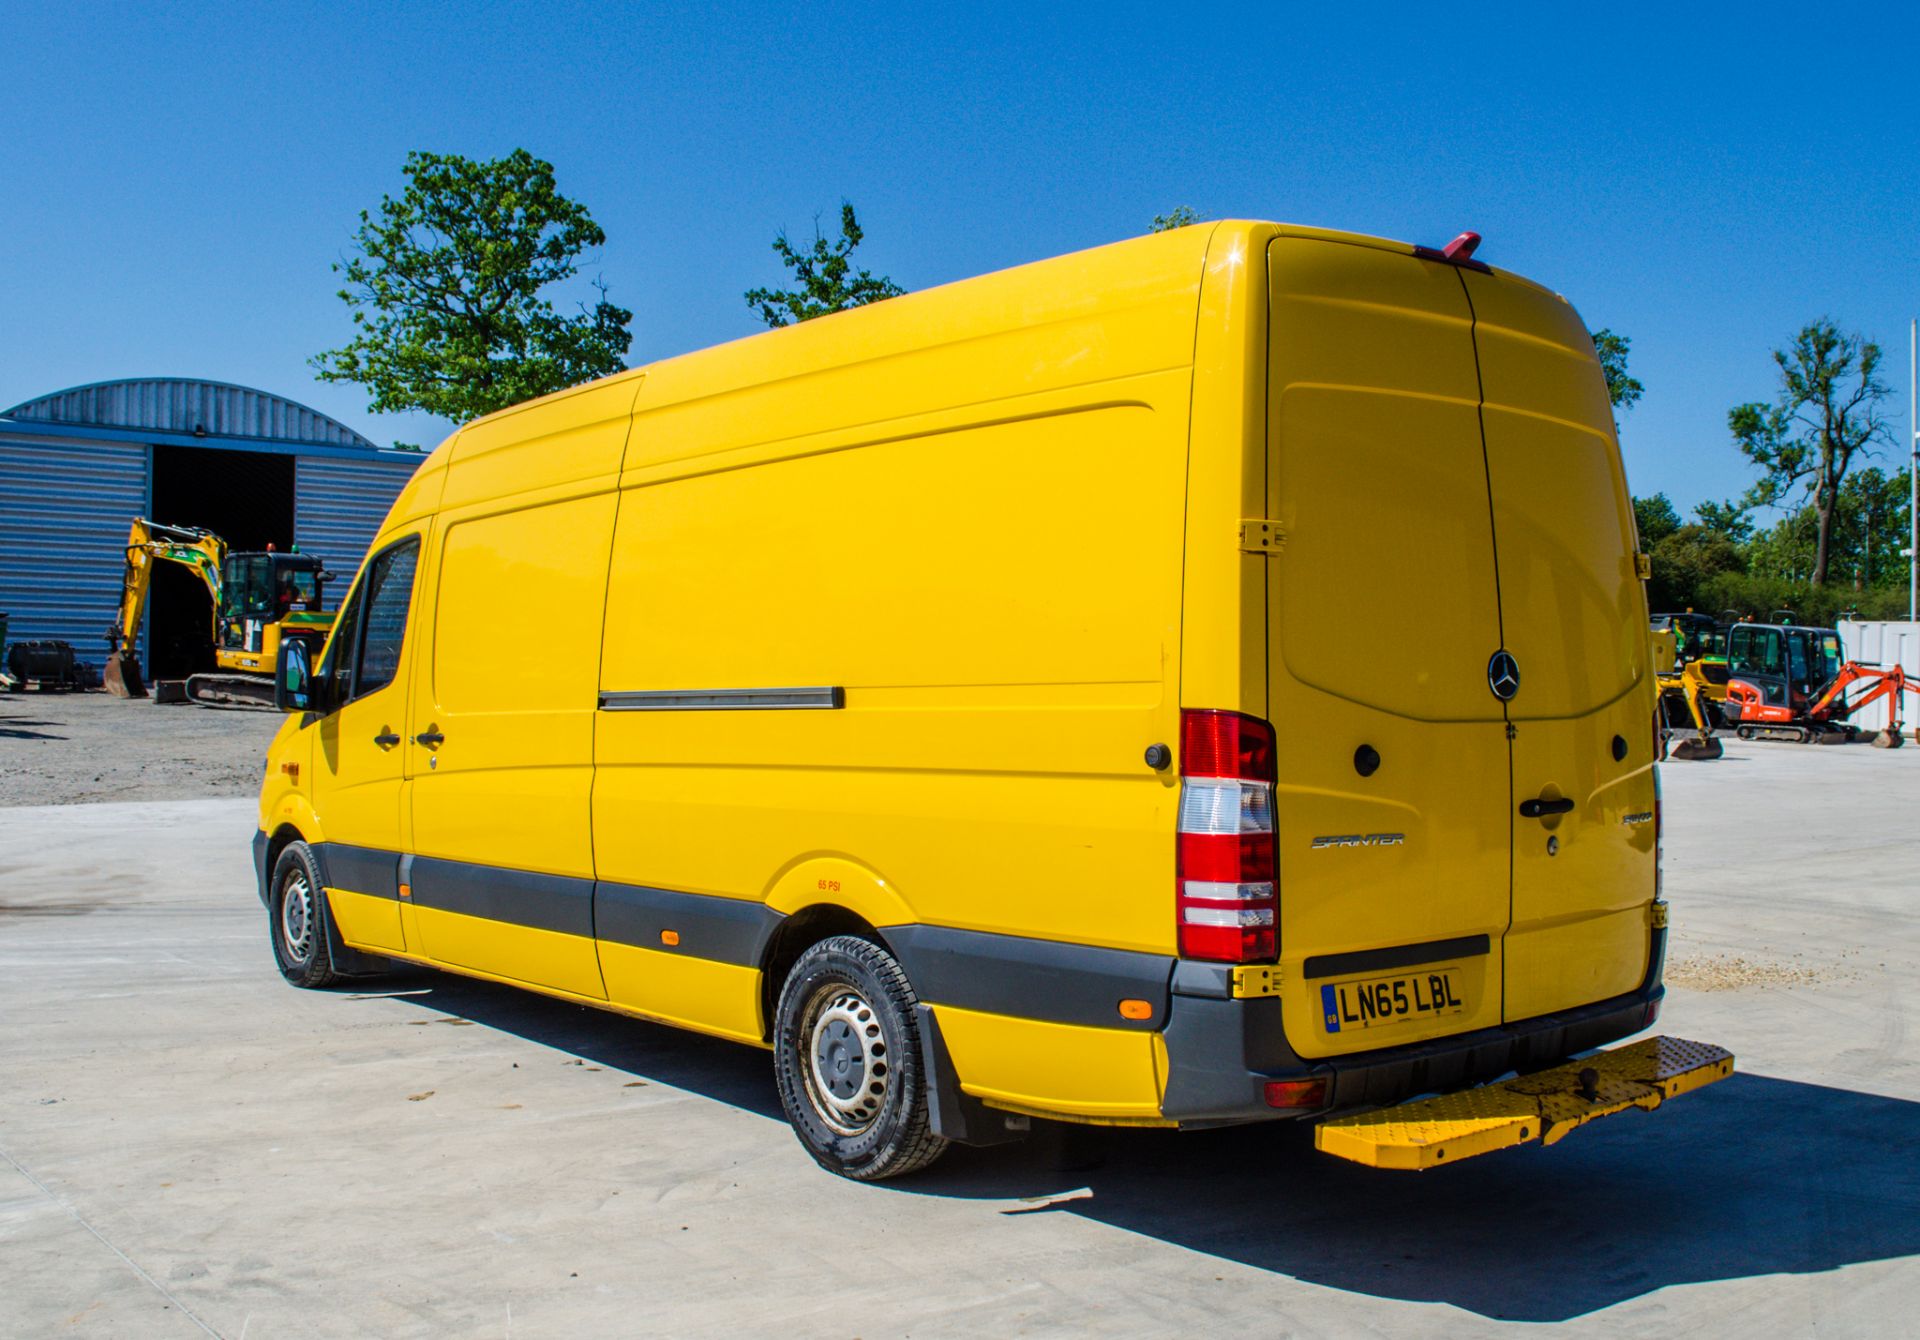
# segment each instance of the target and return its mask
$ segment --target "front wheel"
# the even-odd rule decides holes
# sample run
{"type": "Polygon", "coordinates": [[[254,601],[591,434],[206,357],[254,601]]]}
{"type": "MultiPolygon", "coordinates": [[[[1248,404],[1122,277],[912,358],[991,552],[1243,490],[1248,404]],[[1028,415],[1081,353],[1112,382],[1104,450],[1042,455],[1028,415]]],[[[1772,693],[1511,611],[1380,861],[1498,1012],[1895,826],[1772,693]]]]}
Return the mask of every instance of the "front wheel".
{"type": "Polygon", "coordinates": [[[785,1113],[804,1147],[824,1168],[856,1180],[876,1181],[916,1171],[933,1163],[949,1143],[931,1130],[915,1014],[916,997],[898,961],[882,947],[856,936],[836,936],[815,944],[799,958],[782,987],[776,1011],[774,1038],[776,1077],[785,1113]]]}
{"type": "Polygon", "coordinates": [[[275,863],[269,906],[271,939],[279,971],[293,985],[305,988],[325,987],[337,981],[326,939],[326,906],[317,862],[306,843],[297,841],[288,844],[275,863]]]}

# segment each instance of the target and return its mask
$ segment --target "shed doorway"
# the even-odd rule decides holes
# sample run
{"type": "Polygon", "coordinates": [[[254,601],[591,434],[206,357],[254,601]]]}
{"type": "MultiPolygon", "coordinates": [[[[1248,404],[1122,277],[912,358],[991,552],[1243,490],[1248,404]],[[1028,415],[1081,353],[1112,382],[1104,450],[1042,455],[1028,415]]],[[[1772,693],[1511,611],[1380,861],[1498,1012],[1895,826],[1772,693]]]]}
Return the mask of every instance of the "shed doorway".
{"type": "MultiPolygon", "coordinates": [[[[161,524],[198,527],[221,536],[233,552],[291,549],[294,538],[295,496],[295,457],[290,454],[157,445],[152,448],[150,519],[161,524]]],[[[169,563],[156,566],[151,592],[147,630],[147,680],[180,679],[215,669],[212,634],[213,606],[203,582],[185,567],[169,563]]]]}

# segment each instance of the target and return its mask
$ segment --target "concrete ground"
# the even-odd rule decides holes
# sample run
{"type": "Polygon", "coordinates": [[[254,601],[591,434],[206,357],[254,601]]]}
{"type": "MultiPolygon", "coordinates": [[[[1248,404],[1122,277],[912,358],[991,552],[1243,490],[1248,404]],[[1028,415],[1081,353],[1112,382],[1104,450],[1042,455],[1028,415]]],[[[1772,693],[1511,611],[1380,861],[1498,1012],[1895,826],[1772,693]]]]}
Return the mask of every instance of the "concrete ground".
{"type": "Polygon", "coordinates": [[[1920,1308],[1920,1045],[1917,1017],[1920,751],[1730,745],[1726,760],[1665,768],[1676,983],[1660,1029],[1732,1047],[1741,1073],[1654,1114],[1626,1113],[1567,1138],[1421,1175],[1373,1172],[1316,1154],[1299,1129],[1257,1128],[1202,1134],[1048,1129],[1023,1147],[957,1152],[928,1174],[888,1186],[858,1186],[818,1172],[782,1124],[765,1054],[453,977],[417,972],[351,991],[299,993],[276,975],[247,859],[251,804],[232,800],[0,809],[0,1335],[443,1336],[1160,1334],[1470,1336],[1545,1322],[1576,1336],[1906,1334],[1920,1308]]]}

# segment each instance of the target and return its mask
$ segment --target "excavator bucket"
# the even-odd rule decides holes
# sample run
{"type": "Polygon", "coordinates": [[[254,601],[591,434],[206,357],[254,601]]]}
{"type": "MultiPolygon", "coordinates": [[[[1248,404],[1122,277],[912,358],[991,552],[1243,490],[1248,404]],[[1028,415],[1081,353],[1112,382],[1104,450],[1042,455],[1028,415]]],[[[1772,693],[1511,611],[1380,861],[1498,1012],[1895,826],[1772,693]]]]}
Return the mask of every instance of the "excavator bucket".
{"type": "Polygon", "coordinates": [[[127,652],[116,652],[107,657],[103,677],[105,687],[113,695],[121,698],[144,699],[148,694],[135,656],[127,652]]]}
{"type": "Polygon", "coordinates": [[[1704,735],[1678,740],[1671,745],[1668,756],[1674,759],[1688,761],[1704,761],[1718,759],[1724,756],[1724,747],[1720,740],[1710,735],[1704,735]]]}
{"type": "Polygon", "coordinates": [[[1876,733],[1871,742],[1875,748],[1892,749],[1903,747],[1904,738],[1896,727],[1889,726],[1876,733]]]}

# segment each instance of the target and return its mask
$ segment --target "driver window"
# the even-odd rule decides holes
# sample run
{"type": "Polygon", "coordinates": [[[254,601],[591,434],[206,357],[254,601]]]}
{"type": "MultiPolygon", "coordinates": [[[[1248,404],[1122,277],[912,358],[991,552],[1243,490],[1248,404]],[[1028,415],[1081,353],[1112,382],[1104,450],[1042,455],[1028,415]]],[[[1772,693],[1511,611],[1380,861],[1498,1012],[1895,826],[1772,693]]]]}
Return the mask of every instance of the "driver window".
{"type": "Polygon", "coordinates": [[[334,634],[328,645],[327,655],[315,678],[328,681],[328,701],[336,705],[345,703],[351,696],[351,671],[363,588],[356,588],[348,602],[337,615],[334,634]]]}
{"type": "Polygon", "coordinates": [[[388,550],[376,560],[370,572],[360,660],[355,696],[362,696],[386,687],[396,676],[403,644],[418,553],[418,541],[407,541],[388,550]]]}

